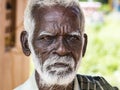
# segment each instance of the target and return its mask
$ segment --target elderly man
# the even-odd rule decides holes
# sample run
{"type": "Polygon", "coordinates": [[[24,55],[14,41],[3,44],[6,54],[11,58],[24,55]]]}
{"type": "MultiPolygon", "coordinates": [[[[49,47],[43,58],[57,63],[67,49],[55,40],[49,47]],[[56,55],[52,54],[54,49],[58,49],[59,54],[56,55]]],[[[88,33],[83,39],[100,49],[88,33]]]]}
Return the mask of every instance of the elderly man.
{"type": "Polygon", "coordinates": [[[24,22],[25,32],[24,30],[21,34],[21,40],[23,51],[26,56],[32,55],[35,68],[35,70],[32,76],[22,85],[15,89],[16,90],[116,90],[112,86],[107,83],[102,77],[96,77],[80,75],[76,75],[76,73],[80,64],[81,60],[81,59],[84,55],[86,50],[87,40],[87,36],[84,32],[84,17],[79,5],[79,1],[77,0],[30,0],[25,11],[24,22]]]}

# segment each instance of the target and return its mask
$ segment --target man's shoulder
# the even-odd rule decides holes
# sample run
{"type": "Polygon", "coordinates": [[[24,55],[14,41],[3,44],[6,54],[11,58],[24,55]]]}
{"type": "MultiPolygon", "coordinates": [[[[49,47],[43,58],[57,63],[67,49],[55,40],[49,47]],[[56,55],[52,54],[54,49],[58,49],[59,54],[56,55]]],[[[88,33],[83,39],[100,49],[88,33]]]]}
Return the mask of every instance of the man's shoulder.
{"type": "Polygon", "coordinates": [[[92,90],[90,89],[95,90],[118,90],[118,88],[114,87],[111,86],[103,77],[99,76],[93,76],[81,75],[77,74],[77,76],[78,82],[81,88],[87,90],[85,89],[89,88],[89,90],[92,90]],[[97,89],[95,89],[95,88],[96,88],[97,89]]]}
{"type": "Polygon", "coordinates": [[[38,90],[37,84],[35,78],[35,73],[32,73],[34,74],[30,76],[27,81],[26,81],[22,84],[13,90],[38,90]]]}
{"type": "Polygon", "coordinates": [[[31,83],[30,77],[29,79],[22,84],[15,88],[14,90],[24,90],[29,89],[32,90],[30,89],[32,84],[31,83]]]}
{"type": "Polygon", "coordinates": [[[25,90],[26,88],[26,82],[22,84],[15,88],[14,90],[25,90]]]}

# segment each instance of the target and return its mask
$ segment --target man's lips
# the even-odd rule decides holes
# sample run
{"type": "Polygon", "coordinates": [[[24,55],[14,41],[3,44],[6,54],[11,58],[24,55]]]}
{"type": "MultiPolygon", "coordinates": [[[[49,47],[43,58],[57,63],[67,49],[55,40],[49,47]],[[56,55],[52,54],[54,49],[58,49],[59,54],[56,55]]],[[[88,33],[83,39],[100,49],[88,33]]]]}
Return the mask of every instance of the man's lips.
{"type": "Polygon", "coordinates": [[[69,64],[61,63],[57,63],[53,64],[47,67],[47,68],[49,71],[52,67],[61,68],[69,67],[69,64]]]}
{"type": "Polygon", "coordinates": [[[62,67],[68,67],[70,65],[63,63],[56,63],[52,66],[55,67],[59,68],[62,67]]]}

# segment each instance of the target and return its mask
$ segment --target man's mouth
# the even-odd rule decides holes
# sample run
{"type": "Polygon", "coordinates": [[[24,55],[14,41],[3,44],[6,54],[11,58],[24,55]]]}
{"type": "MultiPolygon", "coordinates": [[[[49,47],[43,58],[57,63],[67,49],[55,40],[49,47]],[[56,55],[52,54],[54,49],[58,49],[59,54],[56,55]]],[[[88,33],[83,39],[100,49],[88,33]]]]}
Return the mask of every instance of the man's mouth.
{"type": "Polygon", "coordinates": [[[46,69],[48,72],[52,74],[63,75],[71,73],[73,70],[71,66],[69,64],[60,62],[57,62],[53,64],[48,66],[46,69]]]}
{"type": "Polygon", "coordinates": [[[47,70],[49,70],[54,67],[57,68],[63,68],[70,67],[69,64],[63,63],[54,63],[56,64],[49,65],[47,68],[47,70]]]}
{"type": "Polygon", "coordinates": [[[59,68],[64,67],[68,67],[70,65],[63,63],[55,63],[55,64],[51,66],[59,68]]]}

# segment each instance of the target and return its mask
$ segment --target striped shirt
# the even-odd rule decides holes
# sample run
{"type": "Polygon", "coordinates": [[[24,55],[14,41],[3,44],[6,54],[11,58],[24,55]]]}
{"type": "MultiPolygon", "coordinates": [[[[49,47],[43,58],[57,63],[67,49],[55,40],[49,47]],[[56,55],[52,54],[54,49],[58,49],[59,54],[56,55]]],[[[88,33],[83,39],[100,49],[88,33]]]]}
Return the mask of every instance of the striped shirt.
{"type": "Polygon", "coordinates": [[[116,87],[112,87],[103,77],[97,76],[92,77],[92,76],[78,75],[77,76],[78,83],[79,85],[79,89],[76,90],[120,90],[116,87]]]}
{"type": "MultiPolygon", "coordinates": [[[[97,76],[96,77],[81,75],[76,75],[74,82],[74,85],[73,90],[119,90],[115,87],[113,87],[109,84],[107,82],[104,78],[97,76]]],[[[33,74],[26,82],[15,89],[13,90],[39,90],[37,86],[37,84],[35,78],[35,73],[33,73],[33,74]]]]}

